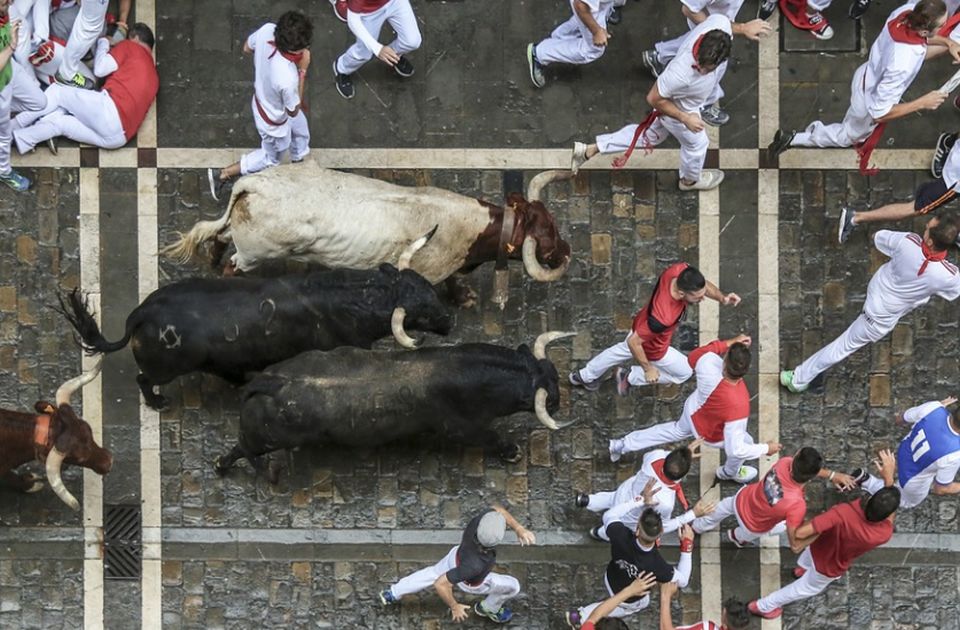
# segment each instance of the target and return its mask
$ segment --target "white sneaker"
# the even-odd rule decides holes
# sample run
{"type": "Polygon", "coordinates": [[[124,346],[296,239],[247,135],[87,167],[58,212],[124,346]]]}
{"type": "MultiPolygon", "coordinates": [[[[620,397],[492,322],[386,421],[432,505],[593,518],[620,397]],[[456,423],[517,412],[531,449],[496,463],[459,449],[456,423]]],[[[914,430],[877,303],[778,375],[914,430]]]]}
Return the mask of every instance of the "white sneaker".
{"type": "Polygon", "coordinates": [[[573,148],[571,159],[571,172],[575,175],[577,174],[580,168],[587,160],[586,152],[587,150],[587,144],[582,142],[575,142],[573,148]]]}
{"type": "Polygon", "coordinates": [[[723,474],[723,468],[719,467],[716,472],[716,477],[722,480],[731,480],[743,484],[751,483],[758,475],[758,469],[752,466],[742,465],[738,470],[736,475],[733,477],[728,477],[723,474]]]}
{"type": "Polygon", "coordinates": [[[679,188],[681,191],[704,190],[710,190],[719,186],[724,178],[724,172],[717,169],[708,169],[702,171],[700,179],[692,184],[686,184],[681,180],[679,183],[679,188]]]}
{"type": "Polygon", "coordinates": [[[609,441],[609,446],[608,448],[611,462],[616,462],[620,460],[623,450],[624,444],[622,439],[613,439],[609,441]]]}

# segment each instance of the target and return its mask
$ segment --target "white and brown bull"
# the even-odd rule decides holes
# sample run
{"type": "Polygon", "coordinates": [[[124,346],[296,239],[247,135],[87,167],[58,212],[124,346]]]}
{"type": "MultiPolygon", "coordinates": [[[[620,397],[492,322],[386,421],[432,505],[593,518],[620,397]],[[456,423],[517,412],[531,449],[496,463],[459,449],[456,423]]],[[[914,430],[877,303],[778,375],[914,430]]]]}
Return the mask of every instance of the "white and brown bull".
{"type": "Polygon", "coordinates": [[[66,504],[74,510],[79,510],[79,502],[65,487],[61,478],[61,467],[65,464],[72,464],[91,469],[102,476],[111,471],[113,458],[110,452],[97,444],[93,437],[91,427],[81,418],[77,416],[69,402],[73,394],[96,377],[100,370],[102,359],[100,354],[91,370],[65,382],[56,392],[56,405],[40,400],[35,405],[35,413],[0,410],[0,480],[17,489],[30,493],[39,491],[43,486],[42,482],[32,474],[17,475],[13,470],[34,459],[45,463],[47,479],[53,492],[66,504]]]}
{"type": "Polygon", "coordinates": [[[525,198],[519,193],[508,194],[505,209],[487,202],[433,187],[407,187],[353,174],[321,168],[313,160],[297,164],[285,165],[241,178],[234,187],[227,210],[218,220],[198,222],[191,230],[161,252],[182,262],[200,257],[204,249],[214,265],[232,240],[237,249],[226,271],[247,271],[270,259],[294,259],[336,268],[373,269],[386,262],[396,264],[405,247],[435,227],[440,226],[431,241],[411,260],[411,268],[434,284],[450,279],[457,298],[464,305],[473,304],[472,292],[460,293],[453,280],[454,273],[466,273],[487,262],[521,259],[527,272],[537,281],[554,281],[563,276],[570,262],[570,246],[560,237],[555,221],[539,199],[542,188],[553,180],[570,176],[567,171],[547,171],[532,178],[525,198]],[[212,240],[215,247],[204,247],[212,240]]]}

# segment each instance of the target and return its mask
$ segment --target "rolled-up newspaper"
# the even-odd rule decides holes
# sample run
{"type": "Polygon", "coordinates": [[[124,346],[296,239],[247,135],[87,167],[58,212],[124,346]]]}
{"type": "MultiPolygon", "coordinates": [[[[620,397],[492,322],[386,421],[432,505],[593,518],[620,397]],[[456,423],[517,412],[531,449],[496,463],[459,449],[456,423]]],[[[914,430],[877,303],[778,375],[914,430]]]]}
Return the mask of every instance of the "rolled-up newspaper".
{"type": "Polygon", "coordinates": [[[952,76],[944,85],[939,88],[939,91],[949,94],[955,90],[960,86],[960,69],[952,75],[952,76]]]}

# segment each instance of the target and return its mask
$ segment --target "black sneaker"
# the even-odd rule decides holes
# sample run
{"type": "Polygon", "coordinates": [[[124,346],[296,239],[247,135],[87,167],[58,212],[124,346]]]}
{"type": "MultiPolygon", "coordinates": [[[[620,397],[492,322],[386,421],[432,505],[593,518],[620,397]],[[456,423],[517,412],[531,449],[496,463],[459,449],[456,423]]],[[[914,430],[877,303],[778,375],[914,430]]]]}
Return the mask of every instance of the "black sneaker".
{"type": "Polygon", "coordinates": [[[584,493],[577,493],[575,497],[575,503],[576,507],[581,508],[586,508],[589,503],[589,496],[584,493]]]}
{"type": "Polygon", "coordinates": [[[760,4],[757,16],[758,19],[765,20],[769,18],[776,11],[778,4],[778,0],[762,0],[760,4]]]}
{"type": "Polygon", "coordinates": [[[224,188],[227,182],[220,178],[221,173],[221,169],[208,168],[207,170],[209,187],[210,189],[211,195],[215,201],[219,201],[224,188]]]}
{"type": "Polygon", "coordinates": [[[614,7],[611,12],[607,19],[607,24],[612,25],[617,25],[621,23],[622,19],[622,7],[614,7]]]}
{"type": "Polygon", "coordinates": [[[600,387],[599,378],[597,381],[585,382],[582,378],[578,369],[569,374],[569,380],[572,385],[584,387],[588,391],[597,391],[600,387]]]}
{"type": "Polygon", "coordinates": [[[661,73],[665,70],[665,64],[661,62],[655,49],[643,51],[641,58],[641,62],[655,78],[658,78],[661,73]]]}
{"type": "Polygon", "coordinates": [[[342,74],[337,71],[336,62],[335,60],[333,64],[333,69],[335,76],[336,89],[341,96],[346,99],[352,99],[355,94],[355,89],[353,85],[351,75],[342,74]]]}
{"type": "Polygon", "coordinates": [[[869,7],[871,0],[853,0],[849,8],[848,14],[851,19],[860,19],[865,13],[869,7]]]}
{"type": "Polygon", "coordinates": [[[778,129],[772,141],[768,147],[768,154],[770,158],[777,157],[788,149],[797,133],[795,130],[788,130],[786,131],[778,129]]]}
{"type": "Polygon", "coordinates": [[[403,78],[408,78],[414,75],[414,66],[406,57],[401,55],[394,67],[396,73],[403,78]]]}
{"type": "Polygon", "coordinates": [[[854,482],[859,486],[862,487],[863,483],[869,478],[869,474],[861,468],[857,468],[849,474],[854,478],[854,482]]]}
{"type": "Polygon", "coordinates": [[[936,178],[942,177],[943,170],[946,160],[956,141],[958,134],[941,133],[937,141],[931,164],[931,174],[936,178]]]}
{"type": "Polygon", "coordinates": [[[841,244],[845,243],[856,226],[853,221],[854,211],[851,209],[846,207],[842,207],[840,212],[838,232],[838,240],[841,244]]]}
{"type": "Polygon", "coordinates": [[[593,539],[600,542],[608,542],[600,536],[599,532],[600,526],[592,527],[588,532],[589,536],[593,539]]]}

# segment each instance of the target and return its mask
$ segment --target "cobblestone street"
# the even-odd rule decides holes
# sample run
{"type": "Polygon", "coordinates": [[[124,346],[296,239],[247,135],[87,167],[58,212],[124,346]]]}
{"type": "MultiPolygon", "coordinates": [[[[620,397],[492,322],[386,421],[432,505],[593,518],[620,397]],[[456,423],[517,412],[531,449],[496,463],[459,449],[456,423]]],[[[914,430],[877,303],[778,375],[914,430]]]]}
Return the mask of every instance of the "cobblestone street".
{"type": "MultiPolygon", "coordinates": [[[[892,122],[875,157],[880,173],[860,176],[853,149],[793,150],[771,160],[764,150],[777,127],[798,128],[817,118],[840,120],[848,104],[850,78],[895,2],[875,0],[860,24],[846,18],[847,2],[826,10],[837,32],[831,41],[816,41],[773,16],[778,32],[758,45],[737,37],[724,85],[731,122],[712,134],[706,166],[727,173],[719,191],[679,192],[675,140],[647,156],[639,148],[622,171],[597,158],[573,178],[549,184],[542,196],[574,258],[561,281],[538,283],[512,261],[506,308],[493,304],[494,268],[488,263],[465,277],[479,299],[473,308],[456,309],[450,335],[426,335],[426,347],[479,342],[516,348],[550,329],[578,332],[547,349],[561,379],[560,431],[548,431],[532,413],[517,413],[493,425],[521,448],[521,460],[508,464],[484,450],[429,436],[371,450],[319,445],[273,455],[281,476],[275,486],[244,461],[221,477],[212,464],[237,442],[242,391],[215,376],[192,373],[160,388],[171,404],[159,414],[143,404],[135,379],[139,371],[129,347],[106,356],[101,377],[76,394],[74,404],[115,459],[108,476],[65,465],[63,479],[82,507],[74,513],[47,487],[28,495],[0,485],[0,629],[111,628],[351,628],[428,630],[493,627],[475,614],[457,626],[432,589],[384,608],[377,594],[397,579],[444,556],[474,513],[499,502],[538,536],[538,546],[520,548],[511,532],[498,551],[498,569],[519,579],[523,592],[510,602],[516,629],[565,629],[564,610],[605,597],[602,574],[611,552],[586,534],[600,519],[574,506],[574,493],[611,490],[635,472],[640,454],[610,462],[607,442],[634,429],[676,419],[696,382],[634,389],[620,398],[611,378],[595,393],[569,387],[565,375],[626,335],[661,271],[676,260],[689,261],[722,289],[744,298],[736,309],[708,301],[689,309],[672,343],[685,353],[717,337],[754,336],[753,363],[745,379],[752,398],[749,432],[758,442],[781,441],[788,456],[804,445],[818,448],[831,470],[869,466],[879,448],[895,448],[905,433],[894,415],[925,401],[958,394],[960,312],[939,297],[902,319],[892,334],[828,371],[806,394],[790,394],[776,384],[778,370],[794,366],[841,332],[862,311],[868,280],[886,258],[871,245],[876,228],[923,230],[923,223],[858,228],[844,246],[836,242],[840,206],[862,210],[909,199],[923,181],[937,135],[955,128],[958,114],[951,105],[892,122]],[[140,549],[133,576],[113,580],[105,531],[118,506],[135,508],[140,549]]],[[[604,58],[588,66],[549,70],[547,87],[536,91],[528,78],[523,49],[569,16],[567,0],[412,0],[424,40],[412,79],[401,80],[376,60],[357,74],[355,100],[338,97],[329,64],[353,38],[324,1],[137,0],[134,17],[156,29],[160,95],[134,142],[115,152],[63,143],[55,157],[43,147],[13,163],[37,184],[28,194],[0,191],[0,405],[27,412],[90,364],[57,306],[57,294],[79,287],[88,295],[107,340],[121,339],[128,314],[153,290],[187,278],[218,276],[221,268],[177,263],[157,253],[200,220],[217,219],[227,206],[208,193],[206,167],[227,165],[259,142],[249,114],[253,67],[240,53],[247,33],[289,9],[302,9],[315,21],[308,78],[312,158],[321,165],[405,186],[434,186],[499,205],[543,170],[570,168],[569,146],[643,117],[652,80],[640,64],[640,51],[686,28],[677,2],[659,3],[651,20],[652,0],[628,1],[604,58]]],[[[781,620],[753,622],[752,629],[960,630],[960,512],[956,496],[931,496],[916,508],[898,511],[894,540],[863,558],[824,594],[785,608],[781,620]]],[[[698,537],[690,583],[674,601],[674,619],[689,624],[716,617],[728,596],[750,601],[792,581],[796,559],[784,538],[765,537],[758,548],[738,549],[714,532],[698,537]]],[[[739,488],[731,481],[712,489],[718,451],[709,449],[682,484],[688,498],[730,496],[739,488]]],[[[851,497],[815,480],[806,488],[808,518],[851,497]]],[[[946,59],[929,61],[905,99],[935,89],[954,71],[946,59]]],[[[648,609],[626,620],[629,628],[657,627],[659,593],[648,609]]],[[[301,263],[271,262],[250,275],[267,277],[309,269],[301,263]]],[[[662,550],[669,562],[678,560],[676,535],[667,535],[662,550]]],[[[743,22],[757,14],[757,0],[749,0],[739,13],[743,22]]],[[[403,352],[389,336],[374,348],[403,352]]],[[[43,463],[19,468],[43,476],[43,463]]]]}

